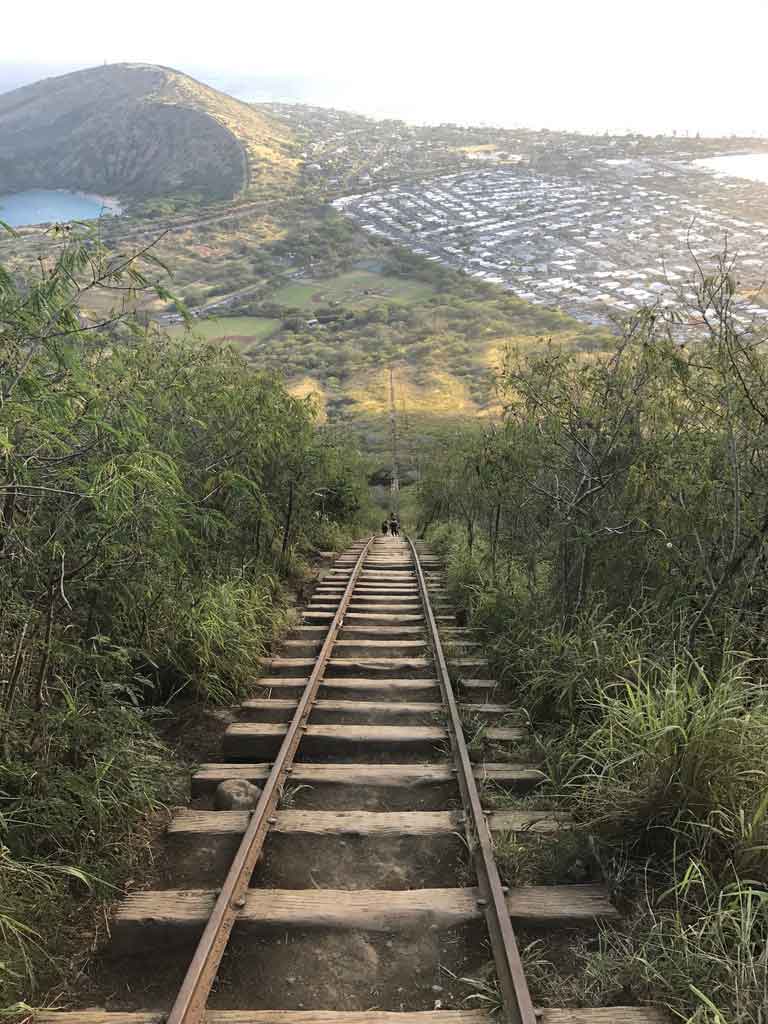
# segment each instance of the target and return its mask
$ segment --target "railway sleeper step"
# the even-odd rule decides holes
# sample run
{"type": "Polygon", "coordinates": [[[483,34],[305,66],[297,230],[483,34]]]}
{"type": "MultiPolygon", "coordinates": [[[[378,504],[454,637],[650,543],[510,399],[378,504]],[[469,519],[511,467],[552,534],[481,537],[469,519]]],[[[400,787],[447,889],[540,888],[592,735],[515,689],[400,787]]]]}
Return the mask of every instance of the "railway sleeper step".
{"type": "MultiPolygon", "coordinates": [[[[440,720],[445,714],[444,706],[438,702],[402,702],[366,700],[345,700],[318,699],[313,705],[309,720],[312,725],[333,724],[376,724],[421,724],[430,725],[440,720]]],[[[239,707],[240,718],[252,722],[286,723],[291,721],[299,702],[287,699],[268,698],[264,699],[254,698],[243,701],[239,707]]]]}
{"type": "MultiPolygon", "coordinates": [[[[358,638],[369,639],[395,639],[410,638],[419,639],[425,637],[425,627],[420,625],[364,626],[359,626],[343,624],[339,632],[339,638],[354,639],[358,638]]],[[[325,624],[303,624],[291,630],[288,636],[293,639],[318,639],[323,640],[327,634],[328,628],[325,624]]]]}
{"type": "Polygon", "coordinates": [[[361,590],[356,587],[351,596],[351,603],[366,603],[378,605],[400,604],[421,606],[421,598],[418,591],[409,591],[405,593],[385,587],[380,590],[374,591],[361,590]]]}
{"type": "MultiPolygon", "coordinates": [[[[272,831],[283,833],[319,835],[392,836],[435,836],[463,832],[463,811],[405,811],[401,812],[285,810],[276,812],[272,831]]],[[[240,835],[245,832],[251,815],[249,811],[206,811],[184,809],[177,812],[168,826],[169,834],[177,837],[203,835],[240,835]]],[[[490,811],[486,819],[491,832],[512,833],[553,834],[572,824],[572,816],[564,812],[527,809],[523,810],[490,811]]]]}
{"type": "MultiPolygon", "coordinates": [[[[420,764],[322,764],[294,763],[290,775],[291,784],[322,786],[374,787],[395,790],[416,790],[426,787],[456,783],[456,770],[448,761],[440,763],[420,764]]],[[[192,796],[210,793],[223,781],[230,779],[246,780],[257,784],[266,780],[272,767],[271,762],[246,764],[238,763],[212,763],[202,765],[192,777],[192,796]]],[[[473,766],[473,773],[480,784],[487,783],[517,790],[529,790],[543,783],[547,777],[533,765],[484,762],[473,766]]]]}
{"type": "MultiPolygon", "coordinates": [[[[404,678],[431,678],[435,675],[431,659],[425,657],[357,658],[347,658],[331,656],[326,666],[325,673],[326,678],[348,675],[368,677],[383,675],[390,677],[401,672],[404,678]]],[[[305,674],[309,676],[315,664],[315,658],[261,658],[261,666],[270,673],[276,675],[293,676],[305,674]]]]}
{"type": "MultiPolygon", "coordinates": [[[[343,657],[409,657],[415,655],[425,655],[430,650],[424,639],[380,639],[343,639],[334,641],[333,654],[343,657]]],[[[288,657],[317,657],[322,646],[322,640],[288,640],[283,643],[282,654],[288,657]]]]}
{"type": "Polygon", "coordinates": [[[352,597],[349,606],[350,611],[360,614],[414,614],[421,611],[422,606],[420,601],[413,601],[389,600],[382,602],[374,602],[364,598],[356,598],[352,597]]]}
{"type": "MultiPolygon", "coordinates": [[[[359,580],[355,583],[354,593],[374,596],[387,597],[401,594],[411,597],[420,598],[420,591],[417,582],[386,580],[388,581],[374,581],[359,580]]],[[[322,583],[315,589],[314,593],[322,592],[342,594],[347,584],[343,581],[333,581],[326,583],[322,583]]]]}
{"type": "Polygon", "coordinates": [[[362,639],[379,640],[423,639],[425,635],[425,626],[420,624],[390,625],[350,625],[345,622],[338,634],[340,640],[358,640],[362,639]]]}
{"type": "MultiPolygon", "coordinates": [[[[432,724],[446,715],[443,703],[431,701],[416,701],[336,700],[322,698],[314,702],[309,721],[314,725],[354,719],[362,724],[378,722],[394,724],[395,719],[401,720],[403,724],[416,724],[417,719],[424,724],[432,724]]],[[[291,721],[298,705],[296,700],[273,697],[269,698],[251,698],[243,701],[239,708],[240,717],[248,721],[281,723],[291,721]]],[[[492,720],[515,717],[519,719],[521,712],[508,706],[486,703],[465,703],[458,705],[461,711],[476,718],[489,716],[492,720]]]]}
{"type": "MultiPolygon", "coordinates": [[[[484,1010],[463,1010],[407,1011],[395,1012],[374,1010],[354,1011],[319,1010],[206,1010],[202,1024],[497,1024],[498,1016],[484,1010]]],[[[606,1007],[573,1009],[545,1008],[536,1011],[537,1024],[670,1024],[670,1019],[663,1011],[649,1007],[606,1007]]],[[[126,1012],[94,1010],[77,1011],[43,1010],[35,1013],[35,1024],[165,1024],[166,1011],[130,1011],[126,1012]]]]}
{"type": "MultiPolygon", "coordinates": [[[[484,912],[478,904],[479,891],[474,888],[387,890],[287,889],[257,888],[246,891],[245,904],[235,923],[235,937],[293,929],[349,929],[385,933],[435,926],[441,929],[456,928],[480,919],[484,912]]],[[[118,907],[112,922],[113,952],[122,953],[165,946],[176,941],[187,942],[200,936],[217,900],[213,890],[141,890],[128,895],[118,907]]],[[[514,923],[532,926],[554,926],[583,927],[618,918],[604,885],[580,884],[576,885],[524,886],[511,889],[505,896],[507,910],[514,923]]]]}
{"type": "MultiPolygon", "coordinates": [[[[402,752],[434,754],[435,746],[449,742],[446,728],[439,726],[422,726],[309,724],[304,731],[299,753],[310,757],[331,754],[337,751],[391,754],[402,752]]],[[[288,728],[285,724],[237,723],[230,724],[224,733],[222,746],[224,754],[233,757],[270,757],[276,754],[288,728]]],[[[521,727],[487,727],[482,734],[482,739],[490,743],[516,742],[528,736],[527,730],[521,727]]]]}
{"type": "Polygon", "coordinates": [[[497,681],[492,679],[468,678],[458,678],[457,685],[463,690],[474,696],[492,695],[493,691],[497,689],[499,685],[497,681]]]}
{"type": "MultiPolygon", "coordinates": [[[[394,587],[389,585],[375,586],[367,586],[358,584],[353,591],[354,596],[359,599],[363,598],[377,602],[384,601],[384,602],[403,599],[407,603],[412,600],[420,602],[420,595],[418,589],[411,587],[394,587]]],[[[341,598],[345,588],[343,583],[336,586],[318,587],[311,596],[323,598],[328,600],[341,598]]]]}
{"type": "MultiPolygon", "coordinates": [[[[424,623],[424,616],[419,612],[399,613],[379,612],[374,613],[364,612],[348,612],[343,619],[346,624],[363,625],[418,625],[424,623]]],[[[309,624],[316,623],[330,623],[336,612],[330,609],[322,609],[318,610],[310,609],[302,613],[303,621],[309,624]]]]}
{"type": "MultiPolygon", "coordinates": [[[[409,572],[397,571],[389,571],[385,568],[372,567],[367,564],[362,567],[358,576],[358,580],[365,581],[370,580],[374,581],[413,582],[417,580],[415,569],[411,564],[409,572]]],[[[321,581],[325,581],[348,578],[352,575],[352,566],[337,566],[331,568],[321,581]]]]}
{"type": "MultiPolygon", "coordinates": [[[[416,700],[428,698],[437,699],[440,695],[440,687],[436,679],[371,679],[355,677],[340,677],[333,679],[324,679],[321,683],[319,692],[324,695],[364,700],[370,698],[385,698],[389,700],[416,700]]],[[[253,684],[282,697],[299,696],[309,681],[308,677],[262,677],[253,684]]]]}
{"type": "MultiPolygon", "coordinates": [[[[412,605],[421,606],[421,598],[419,594],[411,592],[405,593],[388,591],[380,592],[361,591],[356,587],[350,599],[351,604],[389,605],[394,604],[412,605]]],[[[342,594],[315,592],[311,599],[312,604],[322,604],[337,605],[342,594]]]]}
{"type": "MultiPolygon", "coordinates": [[[[418,693],[432,696],[440,694],[440,686],[436,679],[422,678],[418,679],[343,677],[322,680],[319,692],[351,697],[356,693],[361,694],[363,699],[379,694],[389,697],[415,698],[418,693]]],[[[309,676],[296,677],[284,676],[263,676],[254,681],[254,686],[284,695],[301,693],[309,681],[309,676]]],[[[490,697],[498,685],[495,680],[460,680],[460,687],[472,698],[490,697]]]]}

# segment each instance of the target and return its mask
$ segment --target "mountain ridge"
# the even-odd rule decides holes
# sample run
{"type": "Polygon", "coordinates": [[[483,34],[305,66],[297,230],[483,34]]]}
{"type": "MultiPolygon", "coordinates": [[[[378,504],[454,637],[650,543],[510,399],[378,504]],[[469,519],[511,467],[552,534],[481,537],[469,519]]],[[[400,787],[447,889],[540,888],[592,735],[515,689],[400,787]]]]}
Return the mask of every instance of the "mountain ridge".
{"type": "Polygon", "coordinates": [[[136,197],[194,191],[214,198],[229,198],[255,188],[289,186],[296,174],[295,144],[283,126],[241,101],[220,92],[172,68],[140,62],[99,66],[54,76],[0,95],[0,192],[34,188],[66,188],[136,197]]]}

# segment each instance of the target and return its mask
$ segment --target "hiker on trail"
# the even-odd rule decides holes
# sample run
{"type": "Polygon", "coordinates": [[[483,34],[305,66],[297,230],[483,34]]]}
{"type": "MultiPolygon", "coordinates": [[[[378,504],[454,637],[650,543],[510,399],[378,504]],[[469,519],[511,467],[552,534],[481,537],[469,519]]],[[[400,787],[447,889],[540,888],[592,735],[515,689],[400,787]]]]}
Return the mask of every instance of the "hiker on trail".
{"type": "Polygon", "coordinates": [[[394,513],[393,513],[390,520],[389,525],[390,532],[392,536],[399,536],[399,523],[394,513]]]}
{"type": "Polygon", "coordinates": [[[388,520],[385,519],[382,523],[382,534],[386,536],[388,533],[389,525],[388,520]]]}

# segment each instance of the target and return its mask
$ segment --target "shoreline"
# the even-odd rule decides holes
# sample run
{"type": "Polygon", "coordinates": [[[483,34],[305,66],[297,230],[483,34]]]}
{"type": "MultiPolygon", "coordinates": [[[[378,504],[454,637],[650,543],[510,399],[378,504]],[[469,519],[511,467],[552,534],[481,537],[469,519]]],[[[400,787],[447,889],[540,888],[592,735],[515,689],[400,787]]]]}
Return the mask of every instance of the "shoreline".
{"type": "Polygon", "coordinates": [[[38,188],[0,194],[0,220],[4,220],[4,206],[7,201],[22,196],[29,197],[31,210],[22,210],[23,214],[29,213],[39,218],[41,214],[34,211],[35,204],[34,199],[35,194],[51,197],[57,194],[92,204],[99,208],[85,215],[66,216],[45,220],[38,219],[30,222],[11,224],[15,228],[28,228],[56,222],[63,223],[74,221],[91,221],[98,220],[102,217],[121,216],[123,212],[123,208],[118,198],[83,191],[64,188],[54,188],[48,189],[38,188]]]}
{"type": "Polygon", "coordinates": [[[99,203],[103,210],[108,211],[110,215],[118,216],[123,214],[123,209],[119,201],[115,198],[94,193],[76,192],[72,192],[66,189],[57,189],[56,192],[63,192],[70,195],[76,195],[99,203]]]}

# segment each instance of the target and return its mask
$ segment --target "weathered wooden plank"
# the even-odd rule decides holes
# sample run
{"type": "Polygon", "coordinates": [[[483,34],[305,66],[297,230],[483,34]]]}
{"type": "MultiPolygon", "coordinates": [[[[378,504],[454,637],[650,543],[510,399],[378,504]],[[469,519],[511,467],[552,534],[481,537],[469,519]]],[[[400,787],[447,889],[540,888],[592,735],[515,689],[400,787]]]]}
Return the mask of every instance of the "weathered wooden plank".
{"type": "MultiPolygon", "coordinates": [[[[291,782],[318,785],[371,786],[397,788],[447,784],[454,781],[456,776],[450,762],[433,763],[427,764],[294,764],[290,775],[291,782]]],[[[212,790],[225,779],[239,779],[258,783],[268,777],[271,763],[238,764],[203,764],[192,778],[193,795],[212,790]]],[[[480,763],[474,766],[474,773],[479,782],[491,782],[495,784],[528,787],[539,785],[545,778],[544,774],[534,766],[499,763],[480,763]]]]}
{"type": "Polygon", "coordinates": [[[554,833],[571,825],[573,820],[569,813],[549,810],[538,810],[525,808],[525,810],[514,810],[492,811],[487,814],[488,826],[492,832],[516,832],[540,834],[554,833]]]}
{"type": "MultiPolygon", "coordinates": [[[[259,932],[273,929],[304,928],[359,929],[376,932],[391,932],[432,925],[442,928],[453,928],[478,919],[482,914],[476,889],[442,889],[390,890],[249,889],[235,929],[259,932]]],[[[154,939],[167,936],[169,930],[199,932],[204,926],[216,900],[214,892],[206,890],[136,891],[126,897],[116,910],[112,933],[141,934],[145,948],[154,939]]],[[[604,887],[595,885],[568,885],[564,886],[526,886],[513,889],[506,896],[507,909],[513,920],[533,925],[559,924],[578,926],[617,916],[604,887]]]]}
{"type": "MultiPolygon", "coordinates": [[[[415,582],[381,581],[369,581],[361,580],[355,586],[355,594],[406,594],[411,595],[419,593],[418,586],[415,582]]],[[[346,583],[342,580],[319,584],[313,593],[334,593],[343,592],[346,583]]]]}
{"type": "Polygon", "coordinates": [[[383,640],[348,639],[335,641],[332,657],[351,658],[390,658],[394,657],[405,658],[425,656],[429,653],[429,648],[425,641],[421,639],[383,640]]]}
{"type": "Polygon", "coordinates": [[[334,652],[345,652],[362,648],[376,652],[375,656],[384,656],[402,649],[408,653],[422,651],[429,647],[424,639],[374,639],[354,638],[336,640],[334,644],[334,652]]]}
{"type": "Polygon", "coordinates": [[[458,706],[462,712],[469,714],[486,715],[499,717],[510,716],[518,717],[522,714],[522,710],[511,705],[473,702],[473,703],[460,702],[458,706]]]}
{"type": "MultiPolygon", "coordinates": [[[[402,697],[418,694],[438,695],[440,686],[435,679],[367,679],[352,677],[338,677],[322,681],[319,692],[351,695],[358,693],[366,697],[374,695],[402,697]]],[[[255,682],[257,686],[287,694],[303,690],[308,680],[304,678],[282,677],[262,677],[255,682]]]]}
{"type": "MultiPolygon", "coordinates": [[[[405,719],[417,716],[436,716],[444,713],[444,706],[438,702],[412,701],[380,701],[371,699],[359,700],[348,699],[340,700],[321,698],[315,702],[311,716],[311,723],[318,724],[329,721],[338,715],[341,719],[353,717],[361,720],[394,718],[405,719]]],[[[254,720],[268,722],[289,721],[297,705],[298,701],[277,697],[249,698],[241,703],[240,710],[246,716],[254,720]]],[[[521,713],[506,705],[489,704],[460,704],[461,710],[479,717],[488,716],[497,718],[521,713]]]]}
{"type": "Polygon", "coordinates": [[[345,618],[345,624],[404,624],[423,623],[423,615],[411,613],[402,614],[378,613],[374,616],[357,612],[349,612],[345,618]]]}
{"type": "MultiPolygon", "coordinates": [[[[430,659],[415,657],[371,658],[348,658],[332,657],[328,663],[328,669],[346,670],[358,667],[373,673],[430,668],[431,663],[430,659]]],[[[311,670],[315,660],[311,658],[286,658],[278,657],[260,659],[261,664],[266,670],[286,674],[292,670],[294,677],[300,675],[307,669],[311,670]]],[[[360,674],[365,675],[365,671],[360,674]]]]}
{"type": "MultiPolygon", "coordinates": [[[[394,750],[398,748],[413,748],[423,751],[430,751],[435,744],[445,740],[447,734],[443,728],[435,726],[342,725],[334,724],[314,725],[310,724],[304,733],[303,746],[310,751],[324,752],[331,749],[367,745],[379,750],[394,750]]],[[[245,757],[274,755],[288,727],[284,724],[235,723],[227,727],[223,737],[223,749],[225,754],[245,757]]]]}
{"type": "Polygon", "coordinates": [[[402,673],[411,677],[429,678],[433,677],[434,667],[430,658],[422,657],[358,658],[345,658],[333,656],[328,663],[326,671],[326,679],[340,675],[352,675],[366,677],[373,677],[380,674],[390,677],[395,674],[402,673]]]}
{"type": "MultiPolygon", "coordinates": [[[[416,714],[439,714],[443,709],[443,705],[438,702],[390,702],[370,700],[361,701],[347,700],[319,699],[314,703],[313,710],[320,710],[381,713],[385,714],[389,712],[397,714],[409,713],[416,714]]],[[[245,699],[240,706],[258,710],[275,706],[290,710],[295,708],[298,702],[294,700],[286,700],[271,698],[257,699],[245,699]]]]}
{"type": "MultiPolygon", "coordinates": [[[[279,833],[378,836],[429,836],[450,834],[461,829],[458,812],[444,811],[425,812],[311,811],[288,810],[277,812],[272,830],[279,833]]],[[[177,812],[167,828],[171,835],[219,835],[239,834],[245,831],[250,817],[249,811],[200,811],[185,809],[177,812]]]]}
{"type": "MultiPolygon", "coordinates": [[[[416,573],[412,567],[410,572],[399,570],[391,572],[387,569],[364,567],[357,578],[360,583],[367,581],[391,581],[395,583],[399,581],[416,580],[416,573]]],[[[348,580],[351,570],[345,567],[341,567],[337,569],[333,569],[322,579],[327,580],[348,580]]]]}
{"type": "Polygon", "coordinates": [[[662,1008],[646,1007],[603,1007],[599,1008],[544,1008],[537,1014],[540,1024],[671,1024],[671,1018],[662,1008]]]}
{"type": "Polygon", "coordinates": [[[489,742],[496,742],[500,743],[520,741],[528,737],[529,733],[528,729],[522,726],[518,727],[489,727],[485,729],[482,734],[483,738],[489,742]]]}
{"type": "Polygon", "coordinates": [[[342,639],[346,638],[353,639],[358,637],[371,639],[392,637],[396,639],[409,636],[416,638],[425,636],[423,626],[388,626],[384,625],[364,626],[344,625],[341,629],[339,634],[342,639]]]}
{"type": "MultiPolygon", "coordinates": [[[[419,719],[425,724],[430,724],[434,717],[443,714],[443,705],[435,702],[352,700],[319,699],[314,703],[309,722],[314,725],[355,720],[362,723],[380,720],[388,721],[402,720],[404,724],[418,724],[419,719]]],[[[299,702],[292,700],[273,698],[253,698],[243,701],[240,706],[241,714],[249,719],[261,722],[289,722],[299,702]]]]}
{"type": "MultiPolygon", "coordinates": [[[[484,1011],[472,1010],[419,1011],[390,1012],[373,1010],[359,1011],[310,1010],[208,1010],[204,1016],[204,1024],[493,1024],[494,1019],[484,1011]]],[[[39,1011],[35,1013],[34,1024],[163,1024],[166,1018],[164,1012],[109,1012],[98,1010],[81,1011],[39,1011]]]]}
{"type": "MultiPolygon", "coordinates": [[[[342,746],[369,745],[377,749],[394,751],[399,747],[426,750],[447,739],[447,731],[441,726],[372,725],[310,724],[305,731],[303,743],[310,750],[327,750],[342,746]]],[[[238,757],[270,756],[276,752],[287,728],[284,723],[260,723],[238,722],[228,726],[223,737],[223,753],[238,757]]],[[[483,731],[482,741],[501,743],[520,741],[526,738],[529,732],[522,727],[489,727],[483,731]]]]}
{"type": "Polygon", "coordinates": [[[361,599],[357,600],[353,597],[350,603],[350,609],[357,613],[396,614],[408,614],[421,607],[419,602],[408,603],[403,601],[388,601],[380,603],[372,602],[361,599]]]}
{"type": "MultiPolygon", "coordinates": [[[[416,625],[423,624],[424,618],[421,612],[410,614],[393,614],[378,612],[349,612],[345,618],[345,623],[361,625],[416,625]]],[[[333,617],[333,610],[328,608],[317,610],[310,610],[302,612],[302,618],[308,622],[329,622],[333,617]]]]}
{"type": "MultiPolygon", "coordinates": [[[[450,834],[461,830],[461,812],[443,811],[421,812],[414,811],[392,812],[372,812],[359,810],[339,811],[312,811],[286,810],[276,812],[273,831],[283,833],[382,836],[429,836],[450,834]]],[[[244,833],[250,817],[249,811],[203,811],[185,808],[176,812],[168,827],[169,833],[176,836],[195,835],[227,835],[244,833]]],[[[492,831],[545,833],[552,833],[571,823],[571,816],[561,812],[529,810],[523,811],[499,811],[488,814],[488,824],[492,831]]]]}
{"type": "MultiPolygon", "coordinates": [[[[312,1010],[210,1010],[205,1013],[204,1024],[492,1024],[497,1018],[482,1010],[455,1010],[396,1012],[370,1010],[360,1011],[312,1010]]],[[[670,1024],[670,1017],[663,1010],[650,1007],[603,1007],[599,1008],[544,1008],[536,1013],[540,1024],[670,1024]]],[[[164,1011],[134,1012],[110,1012],[99,1010],[71,1011],[41,1010],[34,1013],[34,1024],[163,1024],[165,1017],[164,1011]]]]}

